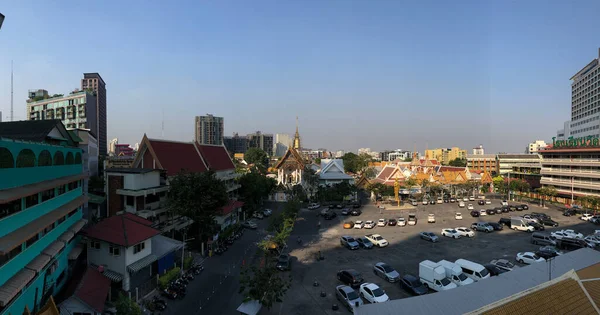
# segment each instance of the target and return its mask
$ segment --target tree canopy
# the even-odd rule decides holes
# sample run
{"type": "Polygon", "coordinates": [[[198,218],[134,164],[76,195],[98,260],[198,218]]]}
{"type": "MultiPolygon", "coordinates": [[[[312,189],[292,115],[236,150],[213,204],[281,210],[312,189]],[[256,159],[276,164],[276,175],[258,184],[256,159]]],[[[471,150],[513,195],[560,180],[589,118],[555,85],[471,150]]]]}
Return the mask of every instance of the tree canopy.
{"type": "Polygon", "coordinates": [[[357,155],[351,152],[342,155],[342,159],[344,162],[344,168],[346,172],[357,173],[361,173],[368,167],[369,163],[373,161],[372,157],[368,154],[364,153],[357,155]]]}
{"type": "Polygon", "coordinates": [[[238,182],[241,185],[240,192],[241,199],[245,202],[244,208],[251,213],[257,209],[258,209],[264,199],[268,197],[276,185],[276,181],[258,172],[248,172],[239,177],[238,182]]]}
{"type": "Polygon", "coordinates": [[[467,160],[465,159],[456,158],[456,159],[449,161],[448,165],[450,166],[459,167],[465,167],[467,164],[467,160]]]}
{"type": "Polygon", "coordinates": [[[212,234],[215,224],[215,216],[219,215],[223,206],[228,202],[227,188],[224,182],[218,179],[213,171],[198,173],[180,173],[170,179],[170,189],[168,195],[168,208],[175,213],[184,216],[193,220],[201,239],[212,234]]]}
{"type": "Polygon", "coordinates": [[[249,164],[253,164],[256,166],[263,172],[268,168],[269,162],[269,158],[267,153],[261,149],[259,148],[249,148],[244,155],[244,157],[245,161],[249,164]]]}
{"type": "Polygon", "coordinates": [[[115,305],[117,310],[118,315],[119,314],[128,315],[140,315],[142,314],[141,309],[134,301],[120,292],[117,300],[115,305]]]}

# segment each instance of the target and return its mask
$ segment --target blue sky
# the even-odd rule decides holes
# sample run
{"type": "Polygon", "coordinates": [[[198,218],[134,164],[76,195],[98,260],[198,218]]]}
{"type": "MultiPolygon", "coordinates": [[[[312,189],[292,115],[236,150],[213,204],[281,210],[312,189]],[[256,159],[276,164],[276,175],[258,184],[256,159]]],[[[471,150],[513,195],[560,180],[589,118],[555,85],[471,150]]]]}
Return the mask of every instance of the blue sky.
{"type": "Polygon", "coordinates": [[[66,93],[78,87],[83,72],[99,72],[107,83],[109,140],[117,136],[122,144],[139,142],[144,133],[157,138],[161,137],[161,122],[164,110],[165,138],[185,141],[193,139],[193,116],[209,113],[225,117],[225,135],[237,132],[244,134],[259,130],[270,133],[294,133],[296,115],[300,117],[300,130],[305,147],[353,150],[366,146],[376,150],[401,148],[408,149],[460,146],[469,149],[482,143],[489,152],[521,152],[528,142],[537,139],[549,140],[570,116],[570,77],[597,56],[600,45],[597,24],[600,1],[581,1],[575,6],[566,1],[311,1],[68,1],[6,1],[0,7],[6,19],[0,33],[0,106],[5,120],[10,110],[10,61],[15,60],[15,117],[25,119],[25,101],[28,89],[44,88],[53,93],[66,93]]]}

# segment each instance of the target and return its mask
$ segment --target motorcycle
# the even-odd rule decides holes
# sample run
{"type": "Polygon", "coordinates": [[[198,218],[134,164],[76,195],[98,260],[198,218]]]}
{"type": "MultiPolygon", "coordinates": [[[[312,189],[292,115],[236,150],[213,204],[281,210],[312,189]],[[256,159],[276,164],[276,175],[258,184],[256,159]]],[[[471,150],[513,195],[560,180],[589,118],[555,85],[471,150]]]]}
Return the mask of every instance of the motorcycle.
{"type": "Polygon", "coordinates": [[[195,278],[191,272],[189,272],[183,276],[188,280],[189,281],[195,280],[193,279],[195,278]]]}
{"type": "Polygon", "coordinates": [[[157,297],[159,296],[154,296],[153,300],[152,298],[152,303],[155,309],[162,311],[166,309],[167,305],[166,301],[165,301],[161,299],[157,297]]]}
{"type": "Polygon", "coordinates": [[[176,290],[175,290],[170,287],[166,289],[162,292],[162,295],[167,297],[168,298],[173,300],[177,298],[178,295],[177,294],[176,290]]]}

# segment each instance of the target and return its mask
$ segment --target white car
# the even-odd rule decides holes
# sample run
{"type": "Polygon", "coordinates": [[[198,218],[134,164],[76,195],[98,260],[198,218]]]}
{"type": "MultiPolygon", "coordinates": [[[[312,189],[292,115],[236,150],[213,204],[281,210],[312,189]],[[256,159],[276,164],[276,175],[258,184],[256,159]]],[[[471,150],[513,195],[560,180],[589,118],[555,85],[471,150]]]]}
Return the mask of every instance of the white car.
{"type": "Polygon", "coordinates": [[[485,209],[481,209],[480,211],[479,209],[480,216],[485,216],[487,215],[487,211],[485,209]]]}
{"type": "Polygon", "coordinates": [[[584,239],[587,243],[593,245],[594,247],[598,247],[596,246],[600,245],[600,239],[593,235],[588,235],[590,236],[586,236],[584,239]]]}
{"type": "Polygon", "coordinates": [[[455,219],[458,220],[462,220],[463,218],[461,213],[459,212],[458,211],[455,215],[455,219]]]}
{"type": "Polygon", "coordinates": [[[591,214],[585,213],[587,214],[583,214],[580,218],[582,220],[586,221],[590,221],[590,219],[594,216],[591,214]]]}
{"type": "Polygon", "coordinates": [[[435,215],[433,214],[428,214],[428,223],[434,223],[436,222],[435,215]]]}
{"type": "Polygon", "coordinates": [[[397,226],[406,226],[406,221],[404,217],[399,217],[397,220],[397,226]]]}
{"type": "Polygon", "coordinates": [[[373,245],[381,248],[389,245],[388,241],[384,239],[381,235],[377,234],[369,234],[365,235],[365,237],[374,244],[373,245]]]}
{"type": "Polygon", "coordinates": [[[504,206],[508,206],[508,202],[506,200],[502,200],[504,201],[501,201],[501,205],[504,206]]]}
{"type": "Polygon", "coordinates": [[[377,285],[373,283],[364,283],[360,285],[359,292],[360,296],[366,300],[371,303],[380,303],[384,302],[389,301],[389,297],[386,294],[384,290],[383,290],[377,285]]]}
{"type": "Polygon", "coordinates": [[[469,199],[470,201],[474,201],[475,200],[474,196],[470,196],[469,199]]]}
{"type": "Polygon", "coordinates": [[[272,215],[272,210],[270,209],[264,209],[263,212],[264,216],[268,216],[272,215]]]}
{"type": "Polygon", "coordinates": [[[379,219],[377,223],[377,226],[381,227],[385,227],[387,224],[388,223],[386,219],[379,219]]]}
{"type": "Polygon", "coordinates": [[[461,200],[458,204],[458,205],[460,208],[464,208],[465,207],[465,203],[462,201],[461,200]]]}
{"type": "Polygon", "coordinates": [[[371,220],[367,220],[369,221],[365,221],[364,226],[365,229],[371,229],[375,227],[375,222],[371,220]]]}
{"type": "Polygon", "coordinates": [[[360,220],[356,221],[355,221],[354,225],[354,229],[362,229],[364,226],[364,222],[360,220]]]}
{"type": "Polygon", "coordinates": [[[311,203],[308,207],[309,210],[312,210],[320,208],[320,204],[315,203],[311,203]]]}
{"type": "Polygon", "coordinates": [[[474,208],[472,204],[468,204],[467,209],[470,210],[474,210],[474,208]]]}
{"type": "Polygon", "coordinates": [[[469,198],[468,197],[464,197],[463,200],[464,201],[469,201],[469,198]]]}
{"type": "Polygon", "coordinates": [[[455,229],[459,234],[459,235],[468,237],[470,238],[474,236],[475,235],[474,231],[468,228],[464,227],[459,227],[455,229]]]}
{"type": "Polygon", "coordinates": [[[457,239],[461,237],[460,233],[457,230],[449,228],[446,228],[441,230],[441,235],[443,236],[452,238],[457,239]]]}
{"type": "Polygon", "coordinates": [[[551,233],[551,236],[555,237],[556,239],[571,238],[577,238],[582,239],[584,238],[583,234],[579,233],[577,233],[573,230],[569,229],[565,230],[557,231],[551,233]]]}
{"type": "Polygon", "coordinates": [[[422,204],[424,205],[428,205],[429,204],[428,200],[424,199],[423,198],[422,204]]]}
{"type": "Polygon", "coordinates": [[[488,205],[490,205],[491,204],[491,200],[485,200],[485,204],[488,205]]]}
{"type": "Polygon", "coordinates": [[[518,252],[516,256],[516,261],[521,263],[524,264],[530,264],[538,262],[543,262],[546,260],[545,259],[536,255],[535,253],[531,252],[518,252]]]}

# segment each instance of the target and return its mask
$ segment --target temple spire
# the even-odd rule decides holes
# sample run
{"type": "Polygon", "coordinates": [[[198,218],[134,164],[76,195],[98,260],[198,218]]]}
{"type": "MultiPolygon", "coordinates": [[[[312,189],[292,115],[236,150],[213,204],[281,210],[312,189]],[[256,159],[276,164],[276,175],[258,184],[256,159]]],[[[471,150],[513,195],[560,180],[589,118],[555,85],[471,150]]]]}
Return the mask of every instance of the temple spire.
{"type": "Polygon", "coordinates": [[[301,149],[301,145],[299,132],[298,125],[298,116],[296,116],[296,130],[293,143],[293,148],[297,150],[299,150],[301,149]]]}

